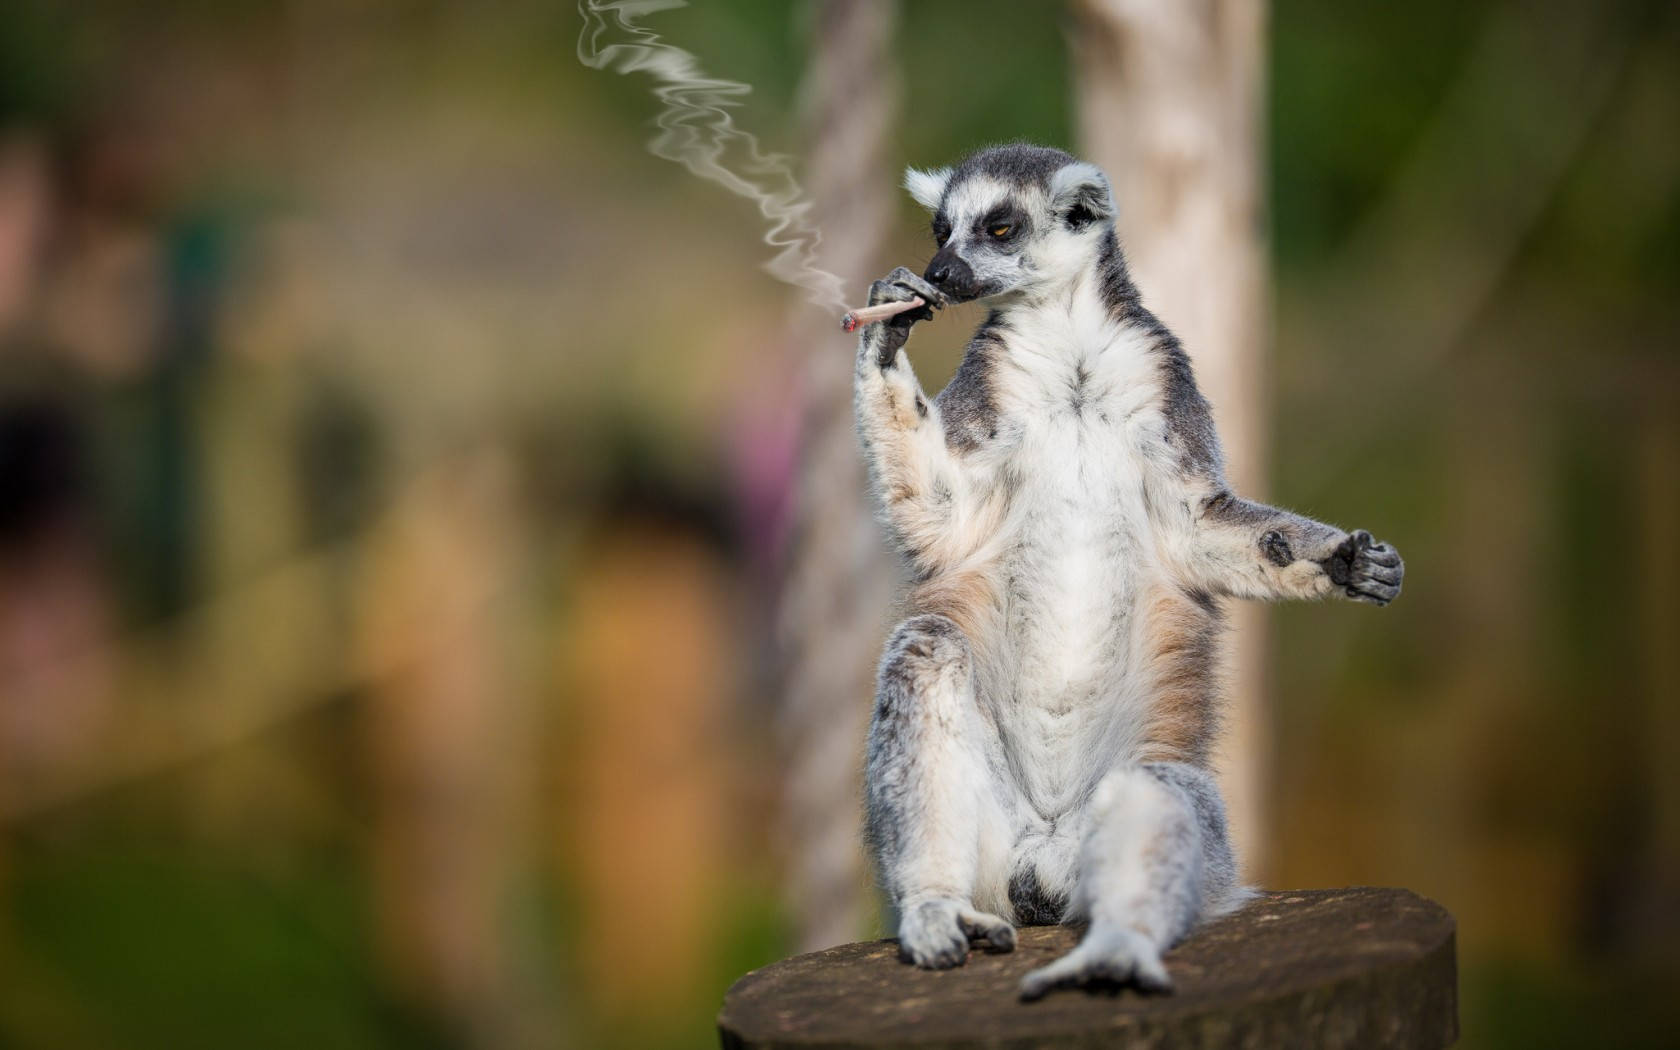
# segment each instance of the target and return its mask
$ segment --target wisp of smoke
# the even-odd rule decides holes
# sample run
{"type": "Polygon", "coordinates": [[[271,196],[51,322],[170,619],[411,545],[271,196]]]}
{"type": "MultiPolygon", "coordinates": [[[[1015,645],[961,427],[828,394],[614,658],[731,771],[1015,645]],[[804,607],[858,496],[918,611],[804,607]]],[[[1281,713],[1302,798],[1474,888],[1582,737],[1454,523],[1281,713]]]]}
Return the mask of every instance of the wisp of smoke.
{"type": "Polygon", "coordinates": [[[810,209],[786,155],[762,152],[754,136],[737,128],[728,110],[752,90],[748,84],[704,76],[694,55],[665,42],[635,21],[647,13],[685,6],[686,0],[580,0],[579,10],[585,22],[578,43],[578,59],[592,68],[648,73],[660,83],[653,91],[665,107],[656,119],[660,131],[647,144],[654,155],[680,163],[692,173],[753,202],[770,225],[764,240],[779,252],[764,267],[773,277],[803,289],[809,302],[836,311],[844,310],[841,280],[815,265],[820,235],[808,217],[810,209]]]}

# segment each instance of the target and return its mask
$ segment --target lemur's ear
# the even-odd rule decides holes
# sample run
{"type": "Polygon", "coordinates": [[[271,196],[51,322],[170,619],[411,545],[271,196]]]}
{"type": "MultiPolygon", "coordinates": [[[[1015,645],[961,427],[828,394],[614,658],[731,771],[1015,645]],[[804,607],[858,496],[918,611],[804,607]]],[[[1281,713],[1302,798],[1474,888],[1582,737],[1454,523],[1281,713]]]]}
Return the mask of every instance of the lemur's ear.
{"type": "Polygon", "coordinates": [[[1095,222],[1106,221],[1114,216],[1115,208],[1108,180],[1101,170],[1094,165],[1081,161],[1066,165],[1052,175],[1049,188],[1053,209],[1074,229],[1081,229],[1095,222]]]}
{"type": "Polygon", "coordinates": [[[916,201],[931,212],[937,211],[945,189],[952,175],[952,168],[944,167],[935,170],[925,171],[907,167],[904,177],[904,186],[916,201]]]}

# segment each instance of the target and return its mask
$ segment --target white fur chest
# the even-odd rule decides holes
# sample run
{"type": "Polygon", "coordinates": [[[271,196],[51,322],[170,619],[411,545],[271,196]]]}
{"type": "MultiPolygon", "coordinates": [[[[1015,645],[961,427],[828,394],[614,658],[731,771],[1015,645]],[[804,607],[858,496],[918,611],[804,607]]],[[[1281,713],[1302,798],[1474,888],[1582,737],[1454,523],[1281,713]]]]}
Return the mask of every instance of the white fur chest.
{"type": "Polygon", "coordinates": [[[1143,714],[1125,693],[1138,598],[1155,571],[1143,495],[1143,457],[1150,437],[1160,431],[1158,370],[1145,344],[1131,333],[1114,329],[1104,318],[1089,324],[1073,310],[1036,313],[1013,326],[1008,352],[995,380],[1002,416],[1011,422],[1010,466],[1019,480],[1001,569],[1005,610],[1001,648],[1008,668],[1004,696],[995,698],[1001,727],[1027,773],[1027,790],[1047,812],[1073,804],[1086,779],[1083,755],[1123,745],[1143,714]]]}

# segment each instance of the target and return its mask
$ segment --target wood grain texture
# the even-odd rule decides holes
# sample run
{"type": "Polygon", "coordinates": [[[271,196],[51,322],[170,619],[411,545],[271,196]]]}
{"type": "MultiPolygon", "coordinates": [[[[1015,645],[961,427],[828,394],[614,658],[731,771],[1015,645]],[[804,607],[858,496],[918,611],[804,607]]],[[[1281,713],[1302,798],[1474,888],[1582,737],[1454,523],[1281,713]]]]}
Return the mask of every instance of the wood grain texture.
{"type": "Polygon", "coordinates": [[[1145,995],[1129,988],[1059,990],[1034,1004],[1019,1001],[1015,987],[1023,974],[1074,947],[1079,931],[1064,927],[1025,928],[1013,953],[972,952],[966,965],[950,971],[920,971],[899,961],[893,939],[851,944],[786,960],[747,974],[728,991],[718,1021],[724,1050],[787,1048],[885,1048],[1010,1050],[1103,1047],[1193,1048],[1354,1047],[1440,1048],[1452,1044],[1458,1035],[1454,918],[1438,905],[1404,889],[1352,889],[1265,892],[1236,914],[1207,924],[1165,958],[1177,990],[1167,995],[1145,995]]]}

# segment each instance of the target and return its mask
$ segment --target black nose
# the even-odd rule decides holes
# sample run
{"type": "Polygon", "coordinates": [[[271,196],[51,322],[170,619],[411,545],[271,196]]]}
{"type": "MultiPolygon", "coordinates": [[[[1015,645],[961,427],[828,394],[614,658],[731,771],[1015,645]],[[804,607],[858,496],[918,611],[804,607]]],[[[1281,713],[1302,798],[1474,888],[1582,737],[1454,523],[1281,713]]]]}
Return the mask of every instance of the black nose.
{"type": "Polygon", "coordinates": [[[975,296],[973,272],[964,260],[954,252],[947,248],[942,250],[930,261],[923,278],[956,301],[965,301],[975,296]]]}

